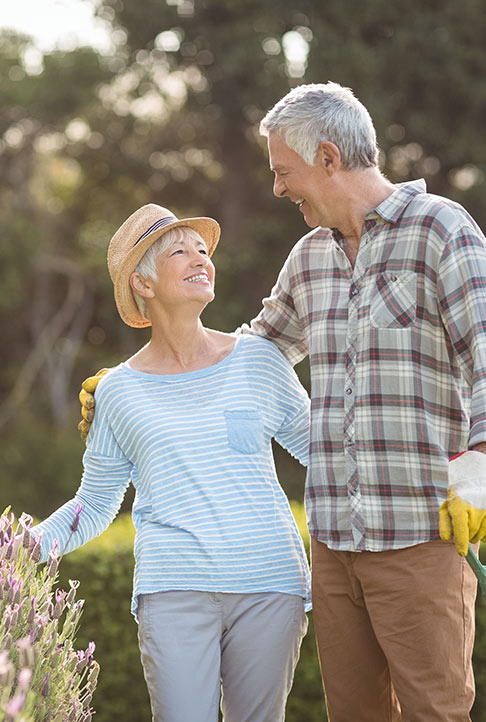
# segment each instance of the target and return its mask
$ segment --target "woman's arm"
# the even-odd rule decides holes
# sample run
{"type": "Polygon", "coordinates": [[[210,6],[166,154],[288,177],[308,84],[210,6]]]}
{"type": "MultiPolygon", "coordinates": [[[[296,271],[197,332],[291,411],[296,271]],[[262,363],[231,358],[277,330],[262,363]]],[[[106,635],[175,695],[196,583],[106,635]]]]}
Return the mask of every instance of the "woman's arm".
{"type": "Polygon", "coordinates": [[[83,457],[84,471],[81,484],[74,497],[54,512],[43,522],[31,529],[31,536],[42,535],[41,550],[41,561],[46,561],[56,538],[60,554],[67,553],[83,545],[103,532],[116,517],[129,483],[132,466],[130,462],[123,458],[114,458],[92,453],[88,450],[83,457]]]}
{"type": "Polygon", "coordinates": [[[299,460],[302,465],[307,466],[309,454],[310,424],[310,398],[291,365],[275,347],[270,347],[272,356],[274,385],[272,395],[284,417],[279,429],[275,434],[276,441],[293,456],[299,460]]]}
{"type": "Polygon", "coordinates": [[[113,413],[116,413],[120,399],[120,394],[116,380],[110,382],[107,375],[97,390],[97,412],[90,432],[86,451],[83,458],[84,469],[81,484],[73,498],[58,509],[43,522],[31,530],[32,535],[42,534],[42,560],[46,559],[56,538],[60,553],[68,552],[84,544],[104,531],[115,517],[118,512],[131,477],[133,465],[127,458],[117,442],[110,423],[113,413]]]}

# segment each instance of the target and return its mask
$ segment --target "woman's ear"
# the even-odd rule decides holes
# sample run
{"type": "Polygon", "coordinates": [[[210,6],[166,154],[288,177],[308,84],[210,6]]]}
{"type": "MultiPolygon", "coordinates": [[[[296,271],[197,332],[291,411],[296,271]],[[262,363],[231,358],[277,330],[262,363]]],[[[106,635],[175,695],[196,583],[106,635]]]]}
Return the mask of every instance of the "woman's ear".
{"type": "Polygon", "coordinates": [[[145,279],[141,274],[137,272],[133,272],[130,276],[129,280],[131,288],[137,293],[141,296],[145,298],[154,298],[154,293],[150,279],[145,279]]]}

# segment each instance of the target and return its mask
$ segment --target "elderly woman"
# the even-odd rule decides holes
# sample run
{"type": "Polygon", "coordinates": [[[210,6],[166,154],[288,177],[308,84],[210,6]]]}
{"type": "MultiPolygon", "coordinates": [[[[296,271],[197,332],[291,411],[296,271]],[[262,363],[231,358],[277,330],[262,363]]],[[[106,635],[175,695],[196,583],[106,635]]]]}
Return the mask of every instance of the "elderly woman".
{"type": "Polygon", "coordinates": [[[305,606],[309,600],[309,574],[305,552],[287,500],[277,481],[271,447],[273,437],[305,464],[308,444],[308,399],[293,370],[274,345],[253,335],[236,336],[204,328],[199,314],[214,297],[214,266],[210,259],[219,238],[219,225],[210,218],[178,219],[167,209],[151,204],[135,211],[112,237],[107,255],[119,315],[130,327],[152,326],[150,341],[127,361],[112,369],[97,385],[95,417],[87,441],[83,478],[75,497],[32,531],[41,534],[44,559],[56,537],[62,550],[71,551],[101,533],[115,517],[130,479],[137,490],[132,514],[136,531],[132,611],[139,622],[139,645],[155,721],[160,722],[217,722],[221,687],[225,722],[277,722],[284,719],[285,706],[306,625],[305,606]],[[70,526],[77,513],[80,523],[74,535],[70,526]]]}

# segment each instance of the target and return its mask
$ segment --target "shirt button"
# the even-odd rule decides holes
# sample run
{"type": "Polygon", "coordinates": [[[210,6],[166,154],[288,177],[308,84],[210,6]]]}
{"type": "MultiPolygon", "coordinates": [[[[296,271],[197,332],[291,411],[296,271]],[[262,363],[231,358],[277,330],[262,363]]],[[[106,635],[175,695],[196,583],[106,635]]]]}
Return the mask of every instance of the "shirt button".
{"type": "Polygon", "coordinates": [[[353,393],[353,389],[349,387],[345,391],[347,395],[351,395],[353,393]]]}

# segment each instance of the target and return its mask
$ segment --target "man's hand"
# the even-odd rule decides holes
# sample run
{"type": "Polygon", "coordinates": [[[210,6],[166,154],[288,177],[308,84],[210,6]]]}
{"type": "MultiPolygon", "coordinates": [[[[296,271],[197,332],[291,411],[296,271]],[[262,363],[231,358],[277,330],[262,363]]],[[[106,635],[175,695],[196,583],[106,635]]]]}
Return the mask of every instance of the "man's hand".
{"type": "Polygon", "coordinates": [[[103,368],[96,373],[96,375],[89,377],[82,382],[82,387],[79,395],[79,399],[81,403],[81,409],[82,419],[78,426],[82,440],[86,441],[95,412],[95,403],[94,392],[100,380],[110,369],[106,368],[103,368]]]}
{"type": "Polygon", "coordinates": [[[486,541],[486,455],[478,451],[468,451],[452,459],[449,463],[449,479],[448,498],[441,506],[439,512],[439,529],[440,537],[445,541],[454,538],[458,553],[463,556],[467,555],[469,542],[486,541]]]}

